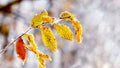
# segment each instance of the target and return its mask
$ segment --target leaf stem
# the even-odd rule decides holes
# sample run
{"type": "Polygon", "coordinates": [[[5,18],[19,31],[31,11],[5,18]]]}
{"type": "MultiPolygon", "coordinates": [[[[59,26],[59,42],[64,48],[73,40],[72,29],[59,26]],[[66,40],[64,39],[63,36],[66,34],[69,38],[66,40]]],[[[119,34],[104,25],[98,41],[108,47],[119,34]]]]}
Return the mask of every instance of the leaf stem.
{"type": "MultiPolygon", "coordinates": [[[[32,27],[29,27],[26,31],[19,36],[14,40],[7,45],[4,49],[0,50],[0,55],[4,54],[4,53],[8,48],[9,47],[13,44],[14,44],[14,43],[18,38],[22,36],[26,33],[32,29],[32,27]]],[[[61,19],[57,19],[59,20],[55,20],[51,25],[52,25],[61,21],[63,20],[61,19]]]]}
{"type": "Polygon", "coordinates": [[[33,27],[29,27],[26,31],[19,36],[14,40],[7,45],[4,49],[0,50],[0,55],[4,54],[4,53],[8,48],[9,47],[13,44],[14,44],[14,43],[18,38],[22,36],[26,33],[30,31],[32,28],[33,27]]]}
{"type": "Polygon", "coordinates": [[[56,20],[52,23],[50,24],[52,25],[61,21],[63,20],[61,19],[57,19],[59,20],[56,20]]]}

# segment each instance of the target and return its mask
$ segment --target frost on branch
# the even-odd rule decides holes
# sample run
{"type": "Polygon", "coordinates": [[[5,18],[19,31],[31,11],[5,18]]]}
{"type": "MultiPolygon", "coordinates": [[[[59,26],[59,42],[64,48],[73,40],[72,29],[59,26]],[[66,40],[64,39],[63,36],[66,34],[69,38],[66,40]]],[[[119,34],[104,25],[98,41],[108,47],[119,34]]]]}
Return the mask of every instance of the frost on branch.
{"type": "Polygon", "coordinates": [[[38,50],[34,40],[34,38],[32,34],[24,34],[25,39],[29,42],[30,45],[28,46],[26,45],[25,47],[27,48],[35,54],[36,58],[38,61],[38,68],[46,68],[45,61],[45,59],[51,60],[51,57],[49,55],[45,54],[38,50]]]}
{"type": "MultiPolygon", "coordinates": [[[[52,31],[49,26],[46,26],[46,24],[50,24],[50,26],[52,26],[58,34],[61,37],[68,40],[72,41],[73,39],[73,34],[71,30],[67,25],[62,24],[61,25],[59,21],[55,21],[58,20],[48,15],[48,12],[45,10],[43,10],[43,11],[33,16],[33,17],[30,24],[31,28],[30,26],[30,29],[34,28],[32,29],[36,28],[40,30],[42,36],[42,40],[45,46],[49,47],[47,48],[53,51],[56,51],[57,49],[57,43],[53,33],[52,32],[52,31]]],[[[35,54],[36,58],[38,61],[38,68],[46,68],[45,61],[45,59],[51,60],[51,57],[48,55],[43,53],[39,50],[38,49],[36,44],[34,40],[34,36],[31,34],[26,33],[30,30],[27,30],[26,32],[21,35],[15,40],[11,43],[11,44],[15,42],[16,40],[16,52],[19,58],[24,62],[27,57],[26,56],[26,48],[31,51],[35,54]],[[29,45],[26,45],[22,39],[22,36],[28,41],[29,45]]],[[[61,20],[66,20],[70,21],[73,27],[74,27],[76,40],[77,42],[81,42],[82,40],[82,27],[80,23],[75,17],[73,14],[67,11],[63,12],[60,15],[60,20],[63,19],[61,20]]]]}

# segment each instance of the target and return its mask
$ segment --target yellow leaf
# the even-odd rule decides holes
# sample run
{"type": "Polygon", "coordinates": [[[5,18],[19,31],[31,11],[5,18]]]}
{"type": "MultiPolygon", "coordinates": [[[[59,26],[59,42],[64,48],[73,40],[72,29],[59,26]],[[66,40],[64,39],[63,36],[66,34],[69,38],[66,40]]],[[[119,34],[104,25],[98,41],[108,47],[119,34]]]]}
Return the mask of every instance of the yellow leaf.
{"type": "Polygon", "coordinates": [[[71,40],[73,39],[73,36],[72,32],[69,27],[63,24],[56,23],[58,24],[54,24],[53,26],[56,31],[61,37],[66,39],[71,40]]]}
{"type": "Polygon", "coordinates": [[[35,52],[37,52],[36,57],[38,61],[39,65],[38,63],[38,68],[46,68],[45,63],[45,59],[51,60],[51,57],[48,55],[43,53],[38,50],[35,52]]]}
{"type": "Polygon", "coordinates": [[[82,27],[80,23],[75,17],[73,14],[67,11],[64,12],[63,11],[60,15],[60,18],[63,19],[71,21],[71,23],[73,26],[75,30],[76,41],[79,42],[83,41],[82,40],[82,27]]]}
{"type": "Polygon", "coordinates": [[[40,12],[39,14],[37,14],[34,16],[33,17],[31,23],[30,22],[31,27],[36,28],[41,25],[43,21],[42,21],[40,12]]]}
{"type": "Polygon", "coordinates": [[[45,10],[41,11],[43,12],[37,14],[34,16],[33,17],[31,23],[31,27],[35,28],[39,28],[37,27],[39,26],[43,23],[42,16],[48,15],[47,11],[45,10]]]}
{"type": "Polygon", "coordinates": [[[46,15],[44,16],[42,16],[43,23],[52,23],[54,20],[54,18],[46,15]]]}
{"type": "Polygon", "coordinates": [[[37,47],[35,43],[34,38],[32,34],[26,34],[28,33],[24,34],[25,39],[32,45],[30,46],[26,46],[28,49],[34,52],[36,52],[34,51],[38,48],[37,47]]]}
{"type": "Polygon", "coordinates": [[[48,12],[45,10],[44,9],[41,13],[41,16],[47,15],[48,17],[48,12]]]}
{"type": "Polygon", "coordinates": [[[49,16],[48,17],[48,13],[45,9],[42,13],[41,11],[42,19],[43,23],[49,23],[54,21],[54,18],[49,16]]]}
{"type": "Polygon", "coordinates": [[[29,43],[33,45],[34,45],[34,38],[32,34],[26,34],[28,33],[24,34],[24,36],[29,43]]]}
{"type": "Polygon", "coordinates": [[[73,22],[71,22],[75,30],[76,41],[79,42],[83,41],[82,40],[82,27],[79,21],[75,19],[73,20],[71,21],[73,22]]]}
{"type": "Polygon", "coordinates": [[[24,34],[25,39],[32,45],[29,46],[25,45],[27,48],[35,54],[36,58],[38,61],[38,68],[46,68],[45,63],[45,59],[51,60],[51,57],[49,55],[45,54],[38,50],[36,45],[34,41],[34,38],[32,34],[24,34]]]}
{"type": "Polygon", "coordinates": [[[55,51],[57,49],[56,42],[55,38],[50,28],[43,26],[39,28],[41,29],[40,30],[42,35],[42,40],[43,42],[50,50],[55,51]]]}
{"type": "Polygon", "coordinates": [[[74,15],[71,13],[67,11],[65,11],[61,13],[60,16],[61,19],[69,20],[70,21],[74,19],[74,15]]]}

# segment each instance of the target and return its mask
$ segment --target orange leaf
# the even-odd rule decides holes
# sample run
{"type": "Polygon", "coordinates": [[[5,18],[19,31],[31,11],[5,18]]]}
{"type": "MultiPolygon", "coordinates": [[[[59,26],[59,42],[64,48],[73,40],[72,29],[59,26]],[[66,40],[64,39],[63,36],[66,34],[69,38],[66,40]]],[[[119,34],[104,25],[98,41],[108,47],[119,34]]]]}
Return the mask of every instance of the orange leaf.
{"type": "Polygon", "coordinates": [[[77,20],[73,14],[67,11],[64,11],[66,12],[62,12],[60,15],[60,18],[65,20],[69,20],[74,28],[75,30],[76,41],[79,42],[83,41],[82,40],[82,26],[78,20],[77,20]]]}
{"type": "Polygon", "coordinates": [[[75,30],[76,41],[79,42],[83,41],[82,40],[82,26],[78,20],[74,19],[75,20],[71,20],[73,21],[71,22],[75,30]]]}
{"type": "Polygon", "coordinates": [[[20,36],[16,41],[16,52],[18,56],[23,62],[24,63],[26,57],[26,53],[25,44],[20,36]]]}
{"type": "Polygon", "coordinates": [[[46,68],[46,64],[45,59],[51,60],[51,57],[49,55],[45,54],[38,50],[35,52],[37,52],[36,57],[38,61],[39,65],[38,63],[38,68],[46,68]]]}

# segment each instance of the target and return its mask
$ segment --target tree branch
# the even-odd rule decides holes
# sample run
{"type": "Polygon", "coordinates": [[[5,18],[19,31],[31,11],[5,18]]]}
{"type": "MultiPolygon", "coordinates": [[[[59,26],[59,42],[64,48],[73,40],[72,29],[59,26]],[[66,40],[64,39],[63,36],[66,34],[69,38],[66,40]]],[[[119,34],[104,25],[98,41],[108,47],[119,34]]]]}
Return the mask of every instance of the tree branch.
{"type": "Polygon", "coordinates": [[[4,53],[8,48],[9,47],[13,44],[14,44],[14,43],[18,38],[22,36],[33,28],[29,27],[24,33],[19,36],[13,41],[8,44],[5,48],[0,51],[0,55],[4,54],[4,53]]]}
{"type": "MultiPolygon", "coordinates": [[[[29,27],[24,33],[19,36],[13,41],[8,44],[5,48],[0,51],[0,55],[2,55],[8,48],[10,46],[13,44],[14,44],[14,43],[18,38],[22,36],[26,33],[32,29],[32,27],[29,27]]],[[[61,19],[57,19],[59,20],[56,20],[52,23],[50,24],[53,25],[55,23],[57,23],[63,20],[61,19]]]]}

